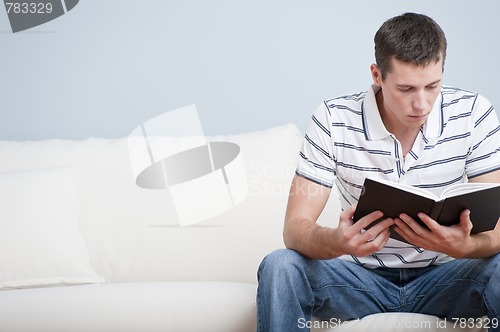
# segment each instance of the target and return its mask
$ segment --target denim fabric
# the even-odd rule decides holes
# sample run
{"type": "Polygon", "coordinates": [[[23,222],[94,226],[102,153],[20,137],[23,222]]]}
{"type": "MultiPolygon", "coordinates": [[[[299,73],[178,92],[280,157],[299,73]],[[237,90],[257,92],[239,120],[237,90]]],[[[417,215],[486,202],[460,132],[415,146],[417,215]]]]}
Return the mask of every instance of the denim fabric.
{"type": "MultiPolygon", "coordinates": [[[[500,254],[486,259],[458,259],[444,264],[424,268],[402,269],[381,268],[370,270],[356,264],[339,259],[323,260],[313,260],[289,249],[280,249],[266,256],[259,268],[258,275],[259,282],[257,296],[258,331],[279,331],[288,332],[309,330],[304,322],[309,322],[313,316],[326,320],[332,319],[347,320],[359,319],[370,314],[385,312],[407,312],[429,314],[448,319],[488,317],[497,321],[500,313],[500,254]]],[[[489,331],[500,331],[500,328],[492,329],[489,331]]]]}

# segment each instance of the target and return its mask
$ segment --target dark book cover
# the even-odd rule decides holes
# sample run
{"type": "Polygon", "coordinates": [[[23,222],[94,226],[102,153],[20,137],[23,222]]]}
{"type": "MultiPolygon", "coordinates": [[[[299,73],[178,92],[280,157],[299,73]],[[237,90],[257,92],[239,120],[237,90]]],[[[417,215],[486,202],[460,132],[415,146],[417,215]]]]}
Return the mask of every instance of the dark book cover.
{"type": "MultiPolygon", "coordinates": [[[[494,229],[500,214],[500,185],[441,199],[434,199],[409,191],[405,188],[400,188],[370,179],[366,179],[364,183],[364,187],[359,199],[355,213],[353,218],[354,222],[374,211],[381,210],[384,214],[384,216],[370,225],[370,227],[386,218],[396,218],[402,213],[406,213],[426,228],[424,223],[418,217],[418,213],[422,211],[442,225],[448,226],[459,223],[460,214],[465,208],[471,211],[470,217],[473,224],[472,234],[494,229]]],[[[391,231],[391,237],[401,241],[407,242],[394,231],[391,231]]]]}

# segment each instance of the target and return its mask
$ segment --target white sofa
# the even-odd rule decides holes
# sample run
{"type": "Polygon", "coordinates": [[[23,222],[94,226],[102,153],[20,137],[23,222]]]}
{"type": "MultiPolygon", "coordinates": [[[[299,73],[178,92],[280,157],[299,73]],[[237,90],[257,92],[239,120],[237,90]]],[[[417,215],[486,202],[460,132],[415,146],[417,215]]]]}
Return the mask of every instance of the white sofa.
{"type": "MultiPolygon", "coordinates": [[[[282,227],[289,186],[294,170],[302,135],[294,125],[286,125],[264,131],[231,136],[210,137],[210,141],[227,141],[239,144],[246,171],[249,194],[241,203],[231,210],[198,224],[180,228],[169,191],[139,188],[136,184],[131,170],[127,139],[104,139],[92,138],[84,140],[0,141],[0,282],[0,331],[16,332],[103,331],[247,332],[256,330],[256,271],[261,260],[267,253],[282,247],[282,227]]],[[[314,331],[452,331],[453,324],[430,316],[407,314],[378,314],[342,325],[316,321],[305,324],[312,325],[314,331]]],[[[338,206],[334,196],[322,216],[321,223],[333,226],[337,220],[338,206]]]]}

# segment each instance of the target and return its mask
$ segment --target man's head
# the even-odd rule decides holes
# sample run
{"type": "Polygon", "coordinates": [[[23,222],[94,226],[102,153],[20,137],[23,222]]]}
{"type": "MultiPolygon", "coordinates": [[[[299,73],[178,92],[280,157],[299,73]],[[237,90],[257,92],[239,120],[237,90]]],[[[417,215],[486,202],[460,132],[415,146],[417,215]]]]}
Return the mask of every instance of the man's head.
{"type": "Polygon", "coordinates": [[[446,55],[447,42],[444,32],[434,20],[427,16],[421,14],[411,13],[406,13],[402,15],[394,17],[384,22],[375,35],[374,39],[375,43],[375,55],[376,63],[379,68],[382,76],[383,81],[392,68],[392,60],[395,59],[403,62],[420,66],[425,66],[432,63],[436,63],[442,60],[443,69],[446,55]]]}
{"type": "Polygon", "coordinates": [[[377,98],[377,103],[382,120],[387,129],[394,134],[411,133],[415,134],[426,121],[439,94],[442,84],[443,66],[446,50],[446,41],[443,31],[433,20],[424,15],[409,13],[387,20],[375,35],[375,47],[377,64],[372,64],[370,68],[374,84],[380,88],[377,98]]]}

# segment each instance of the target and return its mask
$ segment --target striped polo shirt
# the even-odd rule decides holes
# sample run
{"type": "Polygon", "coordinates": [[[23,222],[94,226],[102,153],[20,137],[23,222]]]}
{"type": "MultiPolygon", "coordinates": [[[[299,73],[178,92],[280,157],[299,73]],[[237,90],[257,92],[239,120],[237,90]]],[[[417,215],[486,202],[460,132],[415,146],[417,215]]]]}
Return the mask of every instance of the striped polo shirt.
{"type": "MultiPolygon", "coordinates": [[[[329,188],[334,186],[338,189],[342,210],[357,202],[366,177],[388,180],[424,188],[438,194],[447,187],[455,183],[466,182],[471,178],[500,169],[500,127],[496,112],[490,102],[478,94],[455,88],[443,86],[425,123],[420,130],[411,150],[407,155],[403,157],[401,143],[385,127],[380,116],[375,97],[379,88],[373,85],[368,91],[327,100],[316,109],[304,138],[296,173],[301,176],[329,188]]],[[[341,257],[369,268],[384,267],[419,267],[443,263],[452,259],[446,255],[422,249],[391,238],[384,248],[372,255],[364,257],[346,256],[341,257]]]]}

